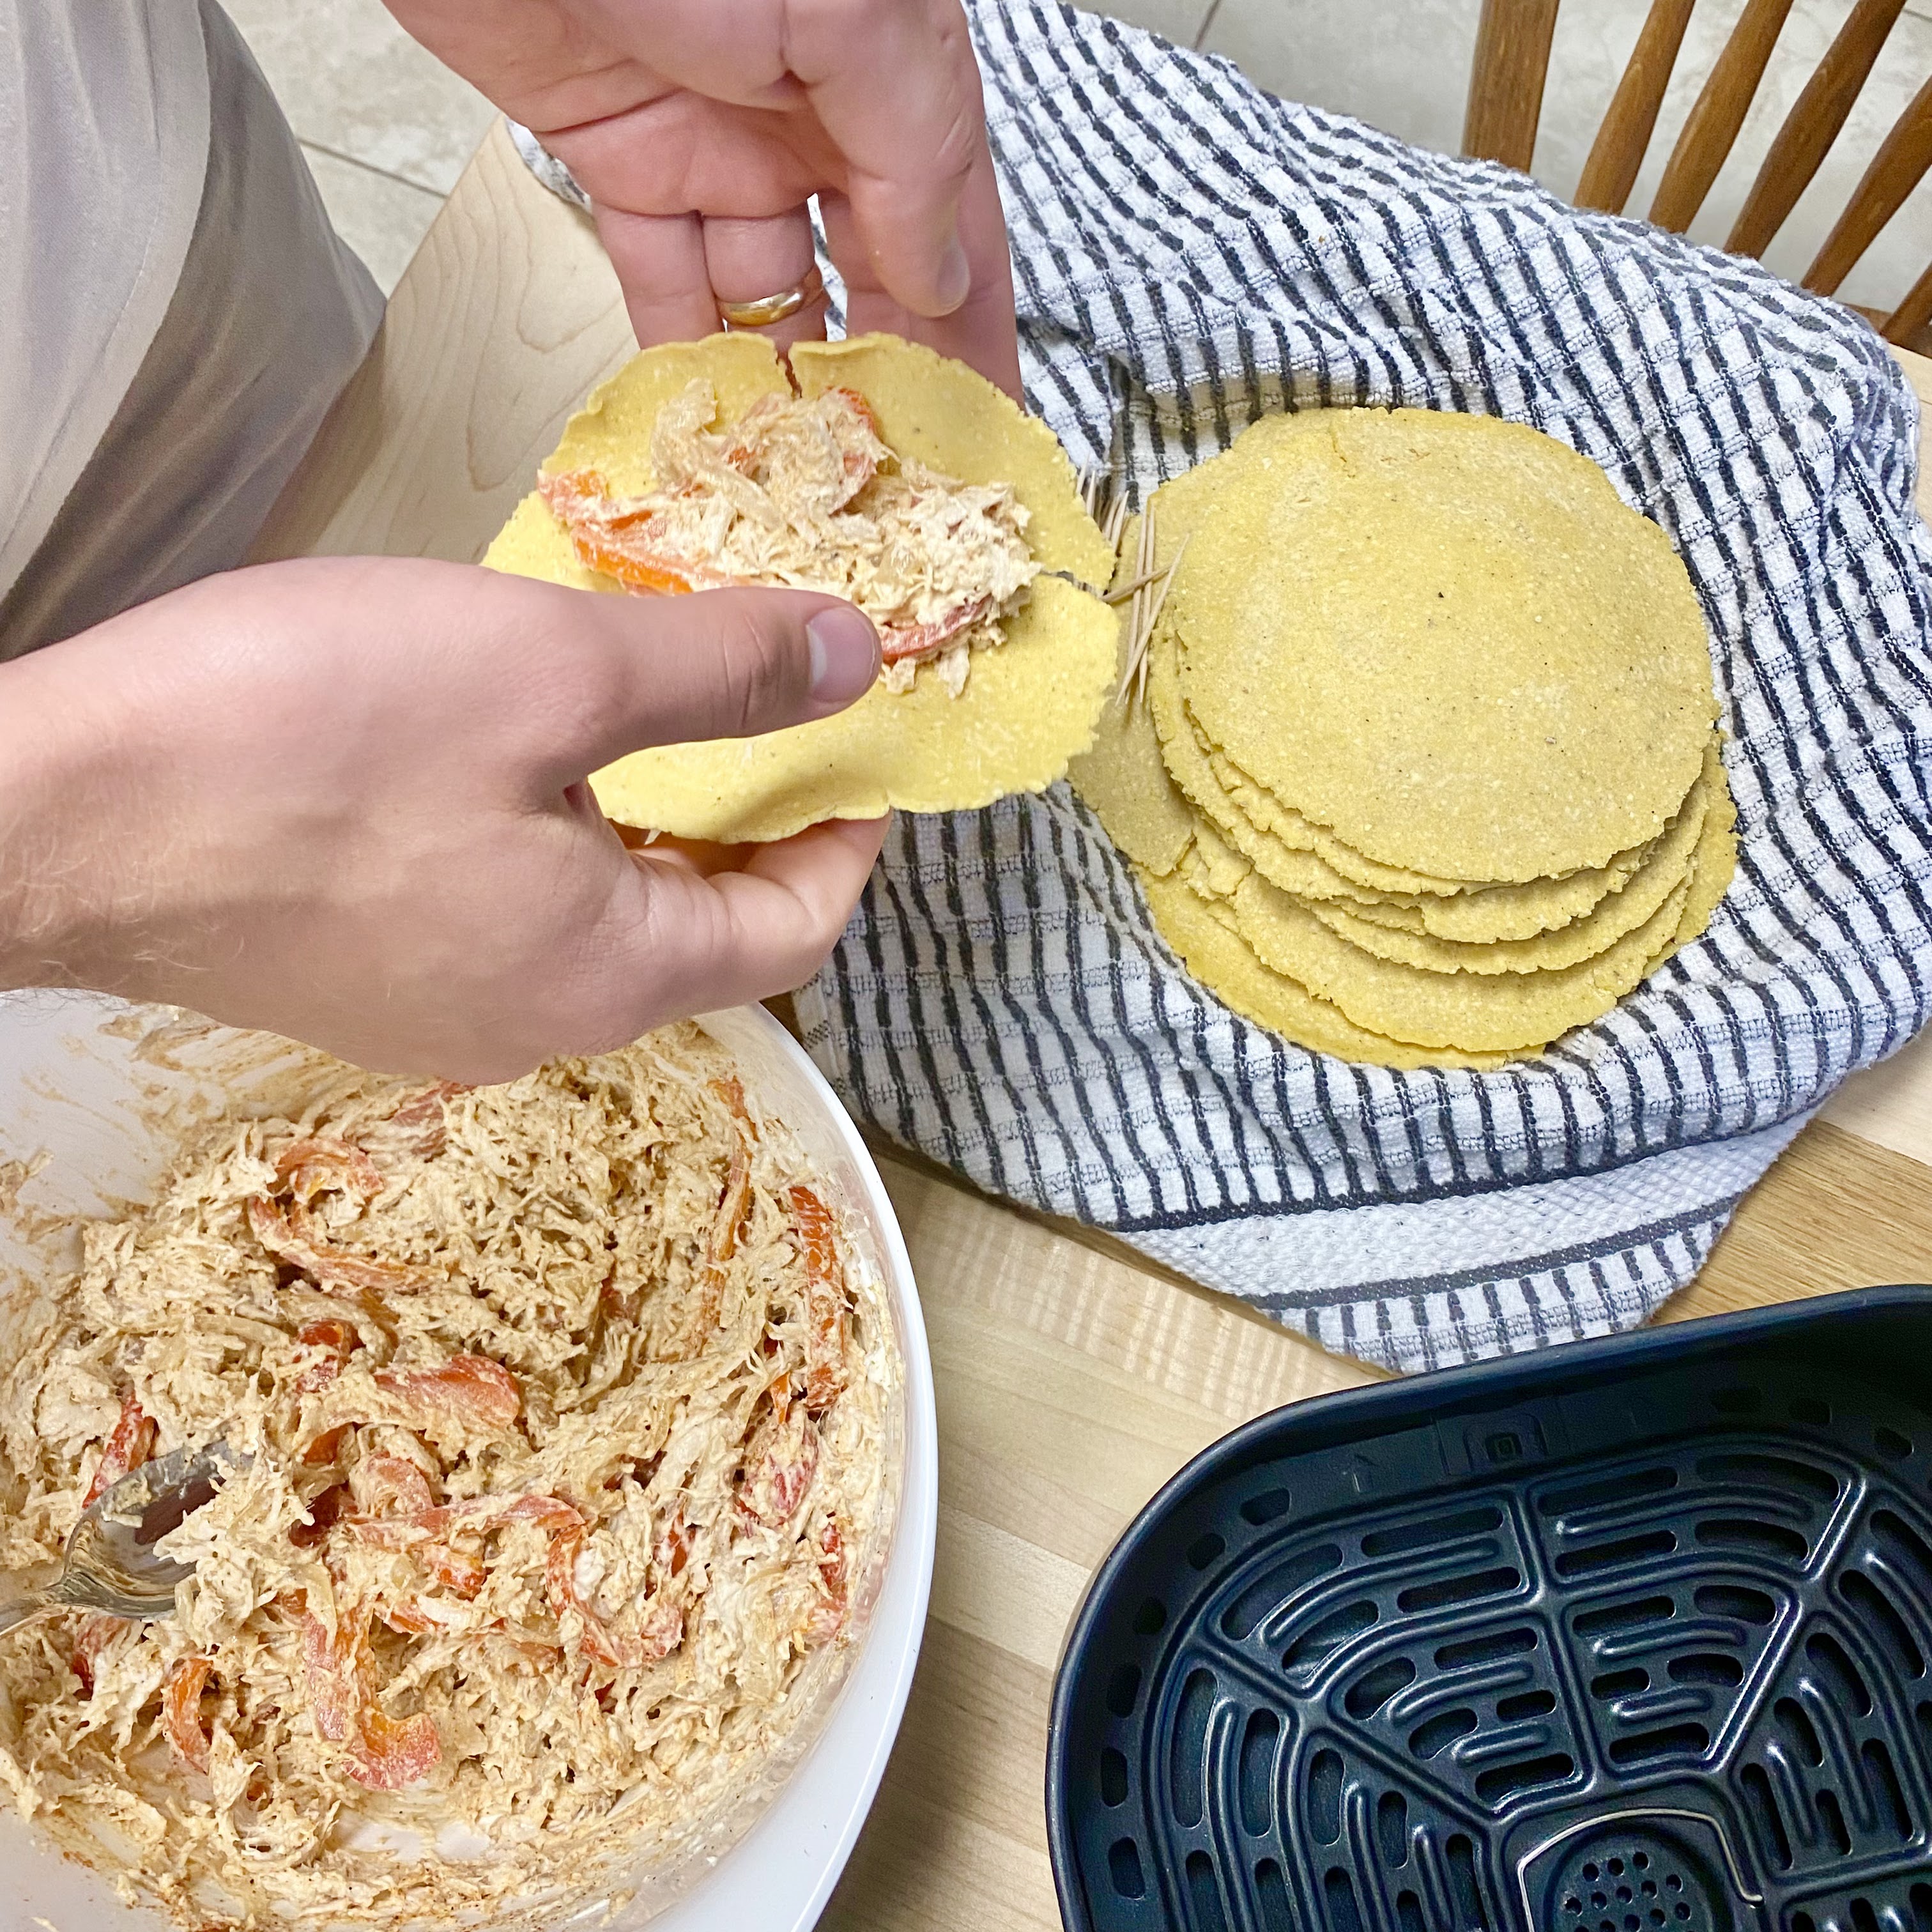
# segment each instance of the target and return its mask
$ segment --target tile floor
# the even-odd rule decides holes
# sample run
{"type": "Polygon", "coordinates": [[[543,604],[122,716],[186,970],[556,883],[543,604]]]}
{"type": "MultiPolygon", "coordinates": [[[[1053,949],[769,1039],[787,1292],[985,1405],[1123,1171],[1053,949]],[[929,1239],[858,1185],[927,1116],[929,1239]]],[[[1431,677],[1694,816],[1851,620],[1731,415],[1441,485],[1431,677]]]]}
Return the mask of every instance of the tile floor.
{"type": "MultiPolygon", "coordinates": [[[[406,37],[375,0],[226,0],[289,112],[339,226],[386,288],[392,287],[491,117],[488,104],[406,37]]],[[[1227,56],[1269,91],[1355,114],[1419,145],[1454,150],[1480,0],[1116,0],[1112,12],[1176,40],[1227,56]]],[[[1568,0],[1560,14],[1534,170],[1554,190],[1570,193],[1647,8],[1648,0],[1568,0]]],[[[1910,0],[1848,124],[1766,258],[1781,273],[1801,274],[1876,144],[1932,69],[1932,0],[1910,0]]],[[[1738,144],[1691,234],[1696,240],[1721,242],[1775,128],[1846,14],[1852,0],[1797,0],[1738,144]]],[[[1896,302],[1932,256],[1932,177],[1928,177],[1842,290],[1846,298],[1880,308],[1896,302]]],[[[1646,209],[1676,132],[1744,0],[1700,0],[1630,209],[1646,209]]]]}
{"type": "Polygon", "coordinates": [[[359,251],[386,291],[392,289],[494,116],[490,104],[404,33],[378,0],[223,0],[289,115],[340,232],[359,251]]]}

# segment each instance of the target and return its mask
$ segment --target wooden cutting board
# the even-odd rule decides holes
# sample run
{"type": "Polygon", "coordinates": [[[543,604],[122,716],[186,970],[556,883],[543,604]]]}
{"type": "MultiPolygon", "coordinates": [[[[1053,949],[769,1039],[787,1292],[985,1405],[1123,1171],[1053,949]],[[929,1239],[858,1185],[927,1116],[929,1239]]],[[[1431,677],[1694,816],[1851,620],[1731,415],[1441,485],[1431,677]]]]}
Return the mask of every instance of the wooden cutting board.
{"type": "MultiPolygon", "coordinates": [[[[824,1922],[834,1927],[980,1930],[1058,1924],[1044,1837],[1042,1775],[1048,1693],[1062,1635],[1091,1571],[1137,1508],[1185,1460],[1235,1424],[1274,1406],[1370,1380],[1372,1371],[1327,1355],[1234,1304],[1168,1276],[1106,1237],[994,1203],[923,1164],[882,1150],[880,1162],[910,1246],[932,1340],[941,1442],[940,1535],[931,1622],[917,1682],[880,1797],[824,1922]]],[[[520,496],[584,392],[627,358],[633,344],[612,276],[587,224],[531,181],[499,127],[468,168],[396,292],[381,335],[264,530],[258,556],[371,551],[472,561],[520,496]]],[[[1748,1198],[1700,1277],[1666,1312],[1677,1319],[1863,1284],[1932,1278],[1932,1053],[1924,1040],[1847,1085],[1748,1198]]],[[[1900,354],[1920,395],[1932,406],[1932,361],[1900,354]]],[[[1924,440],[1921,477],[1932,473],[1932,439],[1924,440]]]]}

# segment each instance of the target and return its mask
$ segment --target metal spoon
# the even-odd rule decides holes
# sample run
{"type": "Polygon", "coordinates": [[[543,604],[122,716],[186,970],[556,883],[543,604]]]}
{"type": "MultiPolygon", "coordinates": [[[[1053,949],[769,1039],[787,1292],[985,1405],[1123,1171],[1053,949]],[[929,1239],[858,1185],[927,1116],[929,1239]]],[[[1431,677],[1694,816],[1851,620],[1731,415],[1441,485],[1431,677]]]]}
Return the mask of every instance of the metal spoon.
{"type": "Polygon", "coordinates": [[[193,1574],[193,1566],[157,1556],[152,1546],[213,1498],[223,1475],[247,1462],[220,1442],[196,1449],[180,1448],[145,1465],[114,1483],[85,1510],[68,1539],[61,1570],[52,1583],[28,1588],[23,1595],[0,1608],[0,1634],[37,1615],[60,1607],[81,1607],[128,1618],[151,1619],[173,1613],[177,1585],[193,1574]]]}

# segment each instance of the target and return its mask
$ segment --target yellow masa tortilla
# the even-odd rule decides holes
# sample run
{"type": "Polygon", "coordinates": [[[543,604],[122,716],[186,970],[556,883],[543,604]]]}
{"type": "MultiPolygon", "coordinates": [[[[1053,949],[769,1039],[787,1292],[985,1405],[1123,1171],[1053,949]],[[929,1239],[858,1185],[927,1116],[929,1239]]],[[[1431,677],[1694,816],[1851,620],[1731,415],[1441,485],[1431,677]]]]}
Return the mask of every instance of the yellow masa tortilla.
{"type": "MultiPolygon", "coordinates": [[[[1309,909],[1340,938],[1382,958],[1440,973],[1529,973],[1564,969],[1594,956],[1648,919],[1689,874],[1708,815],[1710,784],[1701,776],[1649,860],[1620,890],[1606,895],[1589,913],[1568,923],[1522,939],[1471,944],[1406,931],[1360,918],[1345,907],[1310,902],[1309,909]]],[[[1707,767],[1720,765],[1714,734],[1706,752],[1707,767]]]]}
{"type": "MultiPolygon", "coordinates": [[[[1430,971],[1382,959],[1339,938],[1300,903],[1252,874],[1242,881],[1229,902],[1236,926],[1258,958],[1275,972],[1291,977],[1334,1006],[1359,1028],[1418,1046],[1508,1053],[1535,1050],[1570,1028],[1595,1021],[1681,946],[1693,886],[1694,868],[1648,920],[1599,952],[1562,969],[1489,975],[1430,971]]],[[[1726,830],[1711,834],[1712,863],[1728,880],[1732,851],[1726,830]]]]}
{"type": "Polygon", "coordinates": [[[1198,980],[1232,1007],[1310,1049],[1393,1067],[1498,1066],[1598,1018],[1706,926],[1734,873],[1736,840],[1700,614],[1685,572],[1662,533],[1624,507],[1594,465],[1532,430],[1485,421],[1351,410],[1261,420],[1224,452],[1154,493],[1150,554],[1130,542],[1137,573],[1172,572],[1172,590],[1144,640],[1145,699],[1116,698],[1071,778],[1134,869],[1155,923],[1198,980]]]}
{"type": "Polygon", "coordinates": [[[1262,789],[1378,864],[1454,880],[1522,884],[1598,867],[1659,836],[1695,779],[1717,712],[1703,616],[1686,570],[1663,531],[1623,503],[1602,470],[1575,451],[1524,425],[1445,412],[1328,411],[1328,435],[1304,432],[1240,466],[1196,536],[1172,600],[1185,706],[1204,737],[1262,789]]]}
{"type": "Polygon", "coordinates": [[[1242,800],[1264,801],[1265,796],[1252,789],[1238,796],[1222,783],[1216,762],[1202,746],[1180,698],[1172,631],[1164,622],[1149,645],[1149,704],[1168,769],[1201,815],[1240,850],[1271,884],[1304,899],[1414,912],[1420,932],[1466,944],[1526,939],[1584,916],[1636,873],[1654,850],[1652,844],[1621,855],[1609,867],[1574,873],[1564,878],[1491,886],[1460,886],[1453,894],[1443,891],[1451,883],[1381,869],[1396,884],[1378,887],[1372,862],[1362,861],[1348,872],[1333,862],[1344,856],[1332,841],[1322,850],[1294,842],[1307,825],[1280,815],[1262,823],[1261,808],[1249,808],[1242,800]]]}
{"type": "MultiPolygon", "coordinates": [[[[1004,622],[1004,644],[974,652],[966,689],[956,699],[932,671],[922,668],[910,692],[896,694],[880,685],[838,716],[758,737],[663,747],[636,752],[592,776],[601,806],[615,820],[682,836],[726,842],[777,840],[825,819],[976,808],[1013,792],[1043,790],[1090,742],[1116,664],[1118,620],[1102,600],[1074,584],[1104,584],[1114,567],[1112,551],[1082,504],[1072,464],[1049,430],[973,370],[897,338],[872,334],[834,344],[799,344],[790,357],[800,388],[808,396],[842,386],[865,398],[892,450],[967,483],[1008,482],[1030,514],[1027,535],[1042,572],[1026,604],[1004,622]]],[[[660,408],[702,376],[718,394],[720,422],[734,422],[762,394],[785,392],[788,377],[770,345],[740,333],[646,350],[598,390],[569,424],[544,472],[594,466],[626,495],[650,488],[650,430],[660,408]]],[[[486,566],[586,590],[621,592],[616,582],[583,566],[562,526],[534,492],[520,503],[484,558],[486,566]]]]}
{"type": "Polygon", "coordinates": [[[1136,868],[1142,888],[1159,930],[1196,978],[1232,1010],[1310,1050],[1394,1068],[1492,1069],[1508,1064],[1510,1054],[1421,1048],[1363,1028],[1298,981],[1262,964],[1242,934],[1231,911],[1220,902],[1203,898],[1180,877],[1162,878],[1136,868]]]}

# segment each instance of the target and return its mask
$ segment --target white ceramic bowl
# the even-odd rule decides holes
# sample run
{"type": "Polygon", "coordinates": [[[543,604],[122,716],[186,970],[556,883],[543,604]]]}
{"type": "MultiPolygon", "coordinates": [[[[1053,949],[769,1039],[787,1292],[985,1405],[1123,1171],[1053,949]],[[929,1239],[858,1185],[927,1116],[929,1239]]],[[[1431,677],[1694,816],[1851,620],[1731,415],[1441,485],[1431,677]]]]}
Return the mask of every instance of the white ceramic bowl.
{"type": "MultiPolygon", "coordinates": [[[[758,1813],[752,1826],[704,1870],[654,1882],[609,1924],[621,1932],[649,1923],[653,1932],[806,1932],[823,1910],[870,1806],[900,1721],[920,1645],[932,1576],[937,1507],[937,1436],[927,1342],[905,1246],[879,1175],[851,1121],[807,1055],[762,1008],[707,1015],[701,1023],[738,1060],[756,1110],[784,1123],[844,1198],[857,1245],[882,1279],[898,1332],[905,1378],[896,1511],[872,1612],[834,1701],[806,1720],[812,1741],[774,1788],[748,1795],[758,1813]]],[[[19,1176],[7,1164],[46,1157],[18,1196],[34,1211],[90,1216],[148,1194],[173,1150],[148,1125],[157,1089],[189,1102],[218,1100],[201,1050],[137,1057],[128,1008],[91,994],[0,994],[0,1204],[19,1176]]],[[[158,1915],[123,1906],[100,1876],[68,1863],[0,1800],[0,1927],[6,1932],[166,1932],[158,1915]]],[[[9,1216],[0,1213],[0,1276],[46,1270],[46,1253],[26,1244],[9,1216]]]]}

